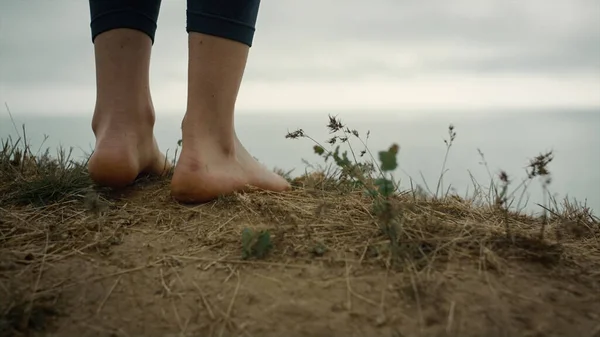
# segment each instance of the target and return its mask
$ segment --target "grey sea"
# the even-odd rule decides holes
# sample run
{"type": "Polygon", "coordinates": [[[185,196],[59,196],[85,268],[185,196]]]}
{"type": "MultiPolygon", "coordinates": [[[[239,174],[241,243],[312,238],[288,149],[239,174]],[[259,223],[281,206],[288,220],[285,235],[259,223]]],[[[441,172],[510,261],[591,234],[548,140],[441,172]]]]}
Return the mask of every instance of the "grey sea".
{"type": "MultiPolygon", "coordinates": [[[[453,123],[457,135],[449,154],[444,177],[444,187],[464,196],[472,195],[474,188],[473,179],[483,186],[489,186],[490,174],[495,177],[502,169],[508,173],[514,189],[526,175],[526,168],[531,158],[547,151],[554,151],[554,160],[548,165],[553,178],[548,191],[560,201],[565,197],[587,204],[597,215],[600,210],[600,109],[581,111],[485,111],[480,113],[440,112],[367,113],[345,112],[302,113],[294,112],[268,113],[242,113],[235,118],[239,137],[253,155],[267,166],[292,172],[293,177],[311,169],[303,160],[313,165],[324,165],[324,161],[313,152],[313,142],[308,139],[285,139],[287,132],[300,128],[323,145],[331,136],[326,126],[329,114],[338,116],[350,129],[356,129],[364,139],[369,131],[368,146],[374,155],[396,142],[400,146],[399,167],[394,175],[405,189],[417,184],[435,191],[446,149],[444,139],[448,139],[448,126],[453,123]],[[479,150],[484,154],[489,170],[483,165],[479,150]]],[[[91,116],[61,117],[17,113],[13,111],[13,120],[4,112],[0,118],[0,139],[22,135],[22,126],[25,125],[27,138],[33,149],[49,150],[54,154],[59,146],[72,147],[75,159],[82,159],[93,150],[94,138],[91,129],[91,116]]],[[[158,115],[155,131],[160,147],[172,158],[180,138],[181,114],[158,115]]],[[[536,203],[544,203],[543,192],[539,181],[532,181],[522,203],[526,212],[537,212],[542,209],[536,203]]],[[[354,141],[352,145],[358,153],[363,147],[361,143],[354,141]]]]}

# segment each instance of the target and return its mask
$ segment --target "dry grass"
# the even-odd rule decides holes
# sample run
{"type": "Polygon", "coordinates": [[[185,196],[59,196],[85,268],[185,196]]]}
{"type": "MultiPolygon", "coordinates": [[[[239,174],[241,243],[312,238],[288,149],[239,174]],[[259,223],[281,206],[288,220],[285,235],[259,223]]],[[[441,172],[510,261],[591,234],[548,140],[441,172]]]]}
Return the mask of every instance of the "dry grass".
{"type": "Polygon", "coordinates": [[[526,336],[597,336],[600,330],[600,223],[587,207],[566,202],[547,206],[548,214],[539,218],[517,214],[505,207],[505,200],[483,207],[480,202],[449,195],[430,197],[413,192],[395,193],[385,198],[389,214],[383,216],[374,197],[365,192],[347,167],[293,178],[294,191],[286,193],[255,192],[224,197],[213,202],[192,207],[179,205],[170,199],[167,180],[141,179],[131,189],[117,193],[93,188],[85,170],[85,163],[74,163],[66,157],[33,156],[27,148],[5,140],[0,157],[0,336],[14,336],[36,332],[55,332],[61,335],[89,333],[93,335],[282,335],[364,335],[409,336],[521,335],[526,336]],[[246,229],[269,231],[272,247],[264,258],[242,258],[242,232],[246,229]],[[396,230],[393,236],[385,228],[396,230]]]}

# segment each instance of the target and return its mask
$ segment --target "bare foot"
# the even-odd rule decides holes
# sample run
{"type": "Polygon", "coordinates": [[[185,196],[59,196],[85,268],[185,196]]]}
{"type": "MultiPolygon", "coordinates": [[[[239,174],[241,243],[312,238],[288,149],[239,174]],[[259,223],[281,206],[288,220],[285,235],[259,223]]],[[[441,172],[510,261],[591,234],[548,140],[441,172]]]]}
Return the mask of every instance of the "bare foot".
{"type": "Polygon", "coordinates": [[[182,152],[176,165],[171,184],[172,196],[177,200],[184,203],[201,203],[210,201],[220,196],[227,195],[237,192],[247,191],[250,187],[277,192],[288,190],[292,187],[284,178],[273,172],[255,160],[243,146],[236,135],[231,147],[225,147],[210,136],[191,136],[187,137],[184,133],[182,152]]]}
{"type": "Polygon", "coordinates": [[[235,134],[234,125],[235,104],[243,75],[249,50],[249,45],[224,38],[200,33],[190,32],[188,38],[189,55],[188,60],[188,99],[186,113],[182,125],[183,144],[181,154],[175,168],[171,184],[171,192],[173,197],[180,202],[195,203],[207,202],[221,196],[243,191],[247,191],[249,187],[278,192],[292,188],[286,180],[257,162],[242,145],[235,134]]]}
{"type": "MultiPolygon", "coordinates": [[[[96,137],[95,149],[88,163],[88,170],[93,181],[99,185],[117,188],[124,187],[131,184],[140,174],[163,175],[172,167],[159,150],[153,134],[153,121],[143,122],[130,118],[111,118],[110,114],[101,114],[96,111],[92,127],[96,137]]],[[[153,111],[146,114],[153,116],[153,111]]],[[[123,111],[121,116],[126,115],[123,111]]]]}

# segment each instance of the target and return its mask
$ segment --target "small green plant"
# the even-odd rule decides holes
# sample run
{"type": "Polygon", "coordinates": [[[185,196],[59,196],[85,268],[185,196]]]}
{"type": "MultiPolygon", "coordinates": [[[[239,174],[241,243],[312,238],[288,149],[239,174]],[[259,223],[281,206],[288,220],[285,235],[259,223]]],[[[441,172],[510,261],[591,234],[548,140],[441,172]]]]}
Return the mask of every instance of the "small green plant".
{"type": "Polygon", "coordinates": [[[264,258],[267,254],[272,248],[272,244],[270,234],[271,233],[267,230],[256,231],[250,228],[244,228],[242,232],[242,259],[248,259],[252,257],[260,258],[264,258]]]}
{"type": "Polygon", "coordinates": [[[543,209],[543,216],[542,214],[543,223],[540,230],[540,240],[544,240],[545,231],[548,221],[548,208],[549,206],[547,201],[548,191],[548,187],[551,183],[552,180],[550,172],[547,167],[553,159],[553,152],[549,150],[549,152],[539,155],[532,159],[528,167],[528,177],[530,180],[538,177],[540,178],[543,191],[543,205],[541,205],[543,209]]]}
{"type": "Polygon", "coordinates": [[[327,246],[321,242],[315,242],[310,251],[315,256],[320,257],[324,255],[328,250],[327,246]]]}
{"type": "MultiPolygon", "coordinates": [[[[439,193],[444,190],[443,179],[444,176],[447,171],[446,168],[449,153],[457,134],[454,130],[455,129],[454,125],[450,124],[448,128],[448,134],[449,138],[443,140],[446,146],[446,150],[443,162],[439,179],[437,184],[435,196],[437,198],[439,197],[439,193]]],[[[447,197],[450,187],[449,185],[448,189],[444,195],[444,198],[447,197]]]]}
{"type": "Polygon", "coordinates": [[[500,192],[496,198],[496,205],[503,211],[504,215],[504,220],[506,235],[509,240],[513,237],[510,230],[508,212],[508,198],[507,200],[508,192],[508,188],[510,181],[508,175],[505,171],[500,171],[499,178],[501,182],[501,188],[500,192]]]}
{"type": "Polygon", "coordinates": [[[333,136],[325,142],[333,147],[330,151],[322,144],[307,134],[301,129],[288,133],[285,137],[290,139],[307,138],[314,142],[313,152],[323,158],[326,164],[331,160],[337,167],[333,174],[333,178],[342,184],[346,184],[353,188],[357,188],[370,189],[370,185],[376,177],[375,173],[383,174],[381,168],[377,165],[375,160],[367,145],[370,134],[370,132],[367,132],[365,141],[360,135],[358,131],[345,126],[339,118],[330,115],[327,127],[333,136]],[[359,152],[355,150],[350,141],[352,137],[358,140],[365,148],[359,152]],[[349,151],[340,151],[341,145],[347,145],[349,151]],[[369,154],[370,160],[364,158],[366,154],[369,154]]]}
{"type": "MultiPolygon", "coordinates": [[[[307,138],[316,143],[313,147],[314,152],[326,161],[332,158],[338,169],[338,180],[350,182],[351,186],[360,188],[373,199],[372,207],[373,213],[378,217],[381,231],[389,238],[394,260],[398,259],[398,228],[397,224],[398,212],[393,208],[392,198],[399,189],[393,179],[392,172],[397,169],[399,148],[398,144],[393,144],[387,150],[378,152],[379,164],[375,159],[367,146],[367,142],[363,140],[357,130],[352,130],[346,126],[337,117],[329,116],[329,122],[327,127],[334,136],[326,142],[332,146],[338,144],[333,150],[327,150],[324,146],[300,129],[287,134],[285,138],[307,138]],[[358,155],[348,140],[352,136],[359,140],[365,148],[358,155]],[[337,143],[347,144],[350,152],[346,151],[340,153],[340,145],[337,143]],[[371,160],[358,161],[368,153],[371,160]]],[[[371,132],[367,132],[367,141],[371,132]]]]}
{"type": "Polygon", "coordinates": [[[380,228],[390,241],[390,247],[392,254],[393,262],[397,263],[400,256],[399,249],[399,228],[397,220],[401,220],[399,212],[395,209],[391,198],[394,196],[396,189],[392,179],[391,172],[397,168],[397,155],[399,151],[399,145],[393,144],[388,150],[379,152],[379,157],[381,164],[381,177],[375,180],[376,190],[369,191],[374,198],[373,208],[380,221],[380,228]]]}
{"type": "MultiPolygon", "coordinates": [[[[532,159],[526,168],[526,176],[519,185],[515,187],[511,193],[508,192],[509,186],[511,182],[507,173],[503,170],[497,175],[500,182],[499,189],[492,179],[491,190],[495,197],[494,205],[503,212],[505,227],[507,238],[511,239],[511,232],[509,222],[509,211],[515,198],[515,194],[521,190],[521,194],[517,206],[517,212],[520,211],[519,207],[523,197],[527,190],[530,184],[537,176],[540,180],[543,191],[543,205],[539,205],[543,210],[542,218],[543,222],[540,231],[540,239],[544,239],[545,230],[548,220],[548,212],[549,206],[547,201],[548,187],[552,181],[550,172],[548,168],[549,163],[553,160],[553,151],[540,154],[532,159]]],[[[477,149],[489,174],[489,168],[482,151],[477,149]]]]}

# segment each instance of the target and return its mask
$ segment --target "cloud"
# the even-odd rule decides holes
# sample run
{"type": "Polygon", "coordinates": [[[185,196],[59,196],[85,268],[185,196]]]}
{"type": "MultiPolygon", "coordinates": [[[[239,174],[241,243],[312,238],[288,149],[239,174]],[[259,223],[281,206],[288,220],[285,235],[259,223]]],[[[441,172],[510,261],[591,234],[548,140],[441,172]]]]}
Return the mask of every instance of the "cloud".
{"type": "Polygon", "coordinates": [[[0,69],[1,73],[0,84],[8,86],[25,86],[40,83],[46,83],[50,85],[61,83],[76,85],[86,84],[91,86],[95,83],[93,78],[94,72],[93,47],[89,30],[89,11],[87,7],[87,1],[51,1],[34,0],[30,1],[5,1],[0,4],[0,69]]]}
{"type": "MultiPolygon", "coordinates": [[[[524,2],[495,0],[409,1],[401,0],[305,0],[273,0],[262,2],[255,39],[245,75],[243,90],[269,97],[269,84],[291,90],[280,94],[297,106],[305,106],[310,85],[331,90],[330,97],[311,101],[316,108],[328,101],[344,99],[337,92],[364,92],[386,85],[392,88],[437,92],[439,83],[451,83],[462,90],[450,90],[459,98],[447,100],[442,94],[429,98],[432,107],[447,103],[466,105],[472,97],[472,90],[486,91],[488,105],[499,104],[512,92],[511,86],[499,86],[496,78],[510,78],[511,85],[530,92],[566,91],[559,100],[563,104],[600,105],[600,93],[593,94],[600,86],[600,4],[595,0],[529,0],[524,2]],[[486,88],[470,86],[479,80],[486,88]],[[366,84],[378,81],[379,87],[366,84]]],[[[78,92],[78,100],[86,99],[85,104],[93,103],[95,78],[94,57],[89,28],[89,11],[87,1],[63,0],[31,0],[27,1],[3,1],[0,5],[0,99],[12,101],[26,97],[32,93],[53,92],[52,104],[75,98],[69,92],[78,92]]],[[[185,1],[163,0],[153,57],[151,74],[153,90],[158,102],[167,101],[170,94],[184,95],[171,89],[185,90],[187,59],[187,36],[185,32],[185,1]]],[[[559,104],[557,98],[539,94],[523,104],[530,106],[537,100],[540,106],[559,104]]],[[[372,92],[361,99],[359,106],[378,105],[383,98],[372,92]]],[[[383,99],[391,106],[409,101],[383,99]]],[[[241,107],[261,106],[242,99],[241,107]]]]}
{"type": "MultiPolygon", "coordinates": [[[[284,18],[272,21],[276,14],[266,13],[267,19],[259,33],[281,43],[287,51],[285,57],[294,58],[294,54],[300,54],[290,64],[308,56],[326,54],[331,59],[341,58],[340,62],[354,63],[348,60],[367,56],[377,69],[389,73],[405,73],[410,65],[412,70],[428,70],[438,72],[490,72],[551,73],[600,71],[600,3],[588,0],[559,0],[551,2],[536,0],[521,2],[494,0],[459,0],[439,2],[389,1],[380,0],[371,2],[351,0],[347,1],[327,1],[318,6],[309,5],[310,1],[289,3],[284,1],[268,8],[284,18]],[[285,24],[290,28],[283,33],[279,33],[275,24],[285,24]],[[412,64],[398,65],[396,59],[401,63],[407,58],[418,59],[412,64]]],[[[267,50],[276,49],[266,41],[260,40],[261,48],[267,50]]],[[[302,69],[303,74],[309,69],[302,69]]]]}

